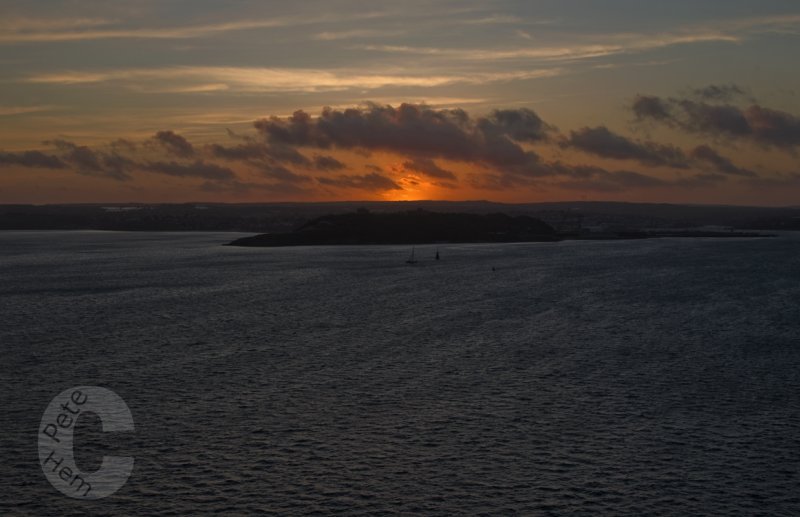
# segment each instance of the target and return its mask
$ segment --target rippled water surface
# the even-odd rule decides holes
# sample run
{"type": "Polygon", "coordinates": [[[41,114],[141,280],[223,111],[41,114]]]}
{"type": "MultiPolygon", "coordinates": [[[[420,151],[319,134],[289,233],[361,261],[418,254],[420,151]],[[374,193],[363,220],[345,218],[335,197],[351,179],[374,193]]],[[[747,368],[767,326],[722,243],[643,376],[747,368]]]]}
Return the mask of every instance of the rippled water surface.
{"type": "Polygon", "coordinates": [[[219,246],[237,235],[76,232],[0,232],[0,451],[0,514],[82,515],[319,514],[429,514],[800,515],[800,238],[708,240],[704,239],[440,246],[442,261],[433,261],[434,247],[417,247],[418,266],[405,265],[408,247],[329,247],[246,249],[219,246]],[[45,406],[63,389],[83,385],[106,386],[120,395],[132,409],[135,433],[100,433],[99,419],[79,420],[77,457],[82,470],[98,469],[102,453],[135,456],[134,474],[115,496],[90,503],[66,498],[49,485],[38,465],[37,432],[45,406]]]}

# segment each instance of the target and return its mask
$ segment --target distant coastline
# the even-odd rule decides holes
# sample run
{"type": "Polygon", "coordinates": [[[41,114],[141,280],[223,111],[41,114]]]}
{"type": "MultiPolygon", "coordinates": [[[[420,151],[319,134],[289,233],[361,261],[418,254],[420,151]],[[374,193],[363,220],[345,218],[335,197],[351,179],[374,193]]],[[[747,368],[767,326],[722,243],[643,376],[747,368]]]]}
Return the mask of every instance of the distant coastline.
{"type": "Polygon", "coordinates": [[[591,232],[560,232],[540,219],[527,216],[511,216],[503,213],[485,214],[457,213],[444,213],[421,210],[387,213],[373,213],[365,209],[350,213],[325,215],[312,220],[293,231],[284,233],[268,233],[237,239],[227,244],[231,246],[256,247],[277,247],[315,245],[381,245],[453,243],[497,243],[552,242],[564,240],[621,240],[676,237],[716,238],[745,237],[771,237],[766,234],[728,230],[630,230],[591,232]]]}
{"type": "Polygon", "coordinates": [[[626,203],[614,202],[570,202],[507,204],[482,201],[407,201],[403,202],[351,201],[347,202],[221,204],[215,203],[151,204],[0,205],[0,230],[64,230],[241,232],[255,234],[277,234],[290,233],[316,218],[366,209],[375,214],[420,210],[445,213],[476,214],[507,214],[511,216],[528,216],[543,221],[563,236],[612,236],[621,232],[666,231],[690,232],[715,230],[724,232],[733,229],[750,232],[765,231],[800,231],[800,207],[765,207],[626,203]]]}
{"type": "Polygon", "coordinates": [[[264,234],[238,239],[229,244],[235,246],[255,246],[270,247],[312,245],[409,244],[515,242],[549,242],[561,240],[556,231],[549,225],[538,219],[527,216],[510,216],[502,213],[492,214],[444,213],[420,210],[390,213],[374,213],[364,209],[355,212],[329,215],[316,218],[289,233],[264,234]]]}

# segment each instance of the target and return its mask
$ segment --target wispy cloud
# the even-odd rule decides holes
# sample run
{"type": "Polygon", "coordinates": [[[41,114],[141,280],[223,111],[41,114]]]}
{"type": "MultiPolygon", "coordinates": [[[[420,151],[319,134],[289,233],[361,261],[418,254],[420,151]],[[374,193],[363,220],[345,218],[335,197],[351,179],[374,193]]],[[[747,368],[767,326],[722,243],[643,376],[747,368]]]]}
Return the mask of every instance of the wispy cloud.
{"type": "Polygon", "coordinates": [[[8,17],[0,20],[0,34],[15,34],[37,33],[43,31],[55,31],[82,30],[102,26],[109,26],[116,21],[104,18],[90,18],[86,17],[78,18],[38,18],[8,17]]]}
{"type": "Polygon", "coordinates": [[[520,29],[519,29],[515,31],[515,34],[519,37],[526,40],[532,40],[533,38],[531,34],[530,33],[520,29]]]}
{"type": "Polygon", "coordinates": [[[329,41],[364,38],[370,38],[391,37],[405,34],[405,31],[395,30],[361,29],[353,29],[355,30],[332,31],[316,33],[313,37],[313,39],[323,41],[329,41]]]}
{"type": "MultiPolygon", "coordinates": [[[[545,61],[590,59],[618,54],[643,52],[672,46],[712,42],[739,43],[750,35],[778,31],[784,32],[800,24],[800,15],[760,17],[726,20],[702,25],[688,26],[671,31],[656,33],[619,33],[576,36],[572,43],[561,45],[529,45],[510,48],[463,48],[431,47],[404,45],[366,45],[357,48],[364,50],[393,54],[439,57],[462,61],[537,60],[545,61]]],[[[532,39],[530,33],[518,29],[514,32],[518,37],[528,40],[532,39]]]]}
{"type": "Polygon", "coordinates": [[[127,87],[154,92],[201,92],[225,90],[259,92],[276,92],[285,91],[312,92],[354,89],[375,89],[389,86],[432,87],[459,84],[483,84],[496,82],[552,77],[562,73],[562,69],[554,68],[522,71],[427,75],[422,73],[412,75],[396,70],[369,73],[364,70],[341,69],[331,70],[271,68],[201,67],[175,67],[171,68],[137,69],[125,69],[85,72],[57,72],[35,75],[25,79],[31,83],[71,85],[117,82],[124,82],[127,87]]]}
{"type": "Polygon", "coordinates": [[[54,106],[0,106],[0,116],[9,116],[22,114],[26,114],[49,111],[56,109],[54,106]]]}
{"type": "Polygon", "coordinates": [[[517,16],[496,14],[494,15],[490,15],[478,18],[469,18],[455,21],[455,23],[463,25],[490,25],[513,24],[520,24],[526,21],[517,16]]]}
{"type": "Polygon", "coordinates": [[[388,53],[427,56],[437,56],[465,61],[530,60],[552,61],[557,60],[578,60],[602,57],[617,54],[637,52],[683,44],[706,42],[738,42],[742,40],[737,36],[720,32],[710,31],[706,32],[665,34],[659,35],[612,35],[605,41],[593,43],[580,43],[558,46],[531,46],[502,49],[416,47],[395,45],[371,45],[359,47],[360,49],[388,53]]]}
{"type": "Polygon", "coordinates": [[[21,43],[77,41],[111,39],[183,39],[196,38],[230,32],[250,30],[302,26],[343,21],[364,20],[383,17],[386,13],[374,12],[367,12],[356,15],[346,16],[333,15],[297,17],[278,17],[267,19],[229,21],[220,23],[161,27],[114,27],[111,21],[99,19],[72,19],[60,20],[38,19],[25,19],[18,23],[0,23],[0,43],[21,43]]]}

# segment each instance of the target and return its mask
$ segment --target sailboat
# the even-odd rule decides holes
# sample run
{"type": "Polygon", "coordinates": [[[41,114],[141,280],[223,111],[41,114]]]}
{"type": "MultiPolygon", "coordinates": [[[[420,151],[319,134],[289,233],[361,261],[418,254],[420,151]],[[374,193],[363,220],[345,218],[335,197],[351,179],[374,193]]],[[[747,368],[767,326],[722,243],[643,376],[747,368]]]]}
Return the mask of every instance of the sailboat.
{"type": "Polygon", "coordinates": [[[413,246],[409,257],[406,261],[407,264],[416,264],[417,262],[417,260],[415,258],[415,250],[413,246]]]}

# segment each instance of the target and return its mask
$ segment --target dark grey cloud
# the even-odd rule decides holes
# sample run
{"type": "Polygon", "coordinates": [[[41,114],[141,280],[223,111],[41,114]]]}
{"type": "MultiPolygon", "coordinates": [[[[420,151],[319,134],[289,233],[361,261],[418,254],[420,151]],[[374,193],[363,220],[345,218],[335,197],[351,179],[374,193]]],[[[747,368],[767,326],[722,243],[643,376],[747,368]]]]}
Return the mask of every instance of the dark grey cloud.
{"type": "Polygon", "coordinates": [[[131,172],[136,166],[135,162],[115,152],[108,153],[94,150],[86,146],[81,146],[65,140],[55,140],[44,143],[54,145],[62,154],[61,159],[73,167],[78,173],[89,176],[109,178],[119,181],[126,181],[132,179],[131,172]]]}
{"type": "Polygon", "coordinates": [[[194,177],[225,181],[236,179],[234,172],[228,168],[198,159],[190,163],[155,161],[139,162],[121,154],[116,150],[125,147],[132,151],[137,149],[136,144],[129,145],[119,144],[119,139],[111,144],[111,152],[94,149],[64,140],[45,141],[45,144],[54,146],[59,152],[58,156],[45,154],[38,151],[28,151],[21,153],[0,153],[0,163],[14,161],[18,164],[27,163],[30,167],[53,168],[72,168],[81,175],[109,178],[120,181],[132,179],[132,172],[139,170],[180,177],[194,177]]]}
{"type": "Polygon", "coordinates": [[[729,104],[717,104],[689,99],[681,99],[638,96],[633,102],[632,109],[638,121],[655,121],[691,133],[703,134],[715,137],[747,141],[768,147],[773,147],[793,151],[800,145],[800,118],[790,113],[763,107],[755,104],[745,108],[729,104]]]}
{"type": "Polygon", "coordinates": [[[266,177],[288,183],[305,183],[313,181],[310,176],[298,174],[280,165],[265,165],[259,171],[266,177]]]}
{"type": "MultiPolygon", "coordinates": [[[[403,190],[394,175],[371,163],[359,174],[342,174],[347,167],[331,149],[355,153],[388,152],[402,156],[401,165],[391,166],[395,174],[410,171],[425,176],[427,181],[443,188],[457,188],[458,176],[440,165],[445,160],[470,166],[463,176],[472,186],[494,190],[558,187],[616,191],[638,189],[710,186],[734,176],[756,178],[755,172],[738,166],[705,144],[685,153],[678,147],[616,134],[605,126],[585,127],[562,135],[531,110],[496,110],[485,116],[472,116],[461,110],[435,109],[425,105],[405,104],[396,107],[368,104],[358,108],[339,110],[327,108],[316,119],[301,110],[286,118],[273,117],[256,121],[254,136],[231,134],[235,141],[195,147],[174,131],[160,131],[153,137],[138,143],[119,140],[98,149],[61,140],[50,142],[59,150],[51,155],[37,151],[0,154],[0,163],[47,168],[71,168],[82,174],[121,180],[130,178],[133,171],[207,180],[203,189],[228,192],[261,189],[297,194],[322,186],[368,191],[403,190]],[[607,170],[602,167],[547,161],[531,150],[531,144],[544,144],[583,152],[604,158],[635,161],[648,167],[661,166],[693,172],[665,178],[633,170],[607,170]],[[265,183],[240,181],[229,162],[242,162],[251,173],[260,173],[265,183]],[[177,158],[161,160],[146,156],[156,145],[177,158]]],[[[762,138],[774,141],[794,129],[792,116],[754,106],[745,110],[724,103],[639,96],[633,106],[639,120],[653,120],[697,132],[721,132],[722,126],[744,138],[755,139],[756,126],[762,138]]],[[[727,94],[709,90],[705,95],[716,98],[727,94]]],[[[413,183],[417,177],[403,179],[413,183]]]]}
{"type": "Polygon", "coordinates": [[[796,172],[791,173],[784,173],[771,177],[759,177],[748,180],[748,182],[752,187],[761,188],[800,188],[800,173],[796,172]]]}
{"type": "MultiPolygon", "coordinates": [[[[702,168],[710,168],[719,173],[749,177],[757,176],[755,172],[735,165],[731,160],[723,156],[707,145],[701,145],[695,148],[687,154],[681,149],[671,145],[666,145],[653,142],[645,142],[635,141],[623,136],[614,133],[603,126],[593,128],[586,128],[570,132],[569,138],[560,142],[560,146],[573,148],[605,158],[635,160],[645,165],[656,166],[666,166],[678,169],[687,169],[698,166],[702,168]]],[[[573,168],[573,172],[581,168],[573,168]]]]}
{"type": "Polygon", "coordinates": [[[385,151],[431,159],[440,158],[477,164],[503,170],[508,173],[534,176],[542,173],[540,159],[537,154],[522,147],[519,143],[542,140],[547,130],[536,114],[528,110],[496,111],[487,117],[472,118],[463,110],[434,109],[425,105],[403,104],[397,107],[368,104],[364,107],[341,110],[325,108],[317,119],[302,111],[298,111],[288,118],[273,117],[256,121],[255,127],[269,143],[322,149],[335,148],[352,150],[385,151]]]}
{"type": "Polygon", "coordinates": [[[195,150],[192,144],[183,137],[170,130],[166,131],[158,131],[153,138],[158,143],[169,153],[182,158],[189,158],[195,156],[195,150]]]}
{"type": "Polygon", "coordinates": [[[346,165],[335,158],[331,156],[323,155],[315,155],[313,160],[314,166],[317,170],[326,171],[341,170],[347,168],[346,165]]]}
{"type": "Polygon", "coordinates": [[[800,117],[784,112],[753,105],[744,112],[755,140],[763,144],[786,148],[800,146],[800,117]]]}
{"type": "Polygon", "coordinates": [[[8,166],[12,165],[33,168],[62,169],[67,166],[59,157],[47,154],[40,151],[30,150],[32,151],[12,152],[0,152],[0,166],[8,166]]]}
{"type": "Polygon", "coordinates": [[[286,163],[297,166],[306,167],[311,167],[312,163],[310,159],[290,146],[284,145],[274,144],[267,147],[267,156],[271,159],[281,163],[286,163]]]}
{"type": "Polygon", "coordinates": [[[739,99],[743,99],[752,100],[748,93],[738,86],[734,84],[726,85],[710,85],[705,87],[692,90],[693,95],[703,101],[713,102],[715,101],[730,102],[739,99]]]}
{"type": "Polygon", "coordinates": [[[578,149],[585,152],[606,158],[626,160],[635,160],[643,164],[653,166],[665,166],[675,168],[685,169],[689,167],[689,161],[681,149],[674,146],[660,144],[652,142],[638,142],[610,131],[605,125],[593,128],[585,127],[576,131],[571,131],[569,137],[560,143],[561,147],[578,149]]]}
{"type": "Polygon", "coordinates": [[[730,105],[717,105],[683,99],[675,103],[683,111],[684,118],[673,118],[680,126],[692,132],[703,133],[720,136],[746,137],[751,134],[752,129],[744,113],[740,108],[730,105]]]}
{"type": "Polygon", "coordinates": [[[716,186],[720,183],[728,180],[728,177],[722,174],[714,173],[699,173],[687,177],[675,179],[672,183],[675,186],[687,188],[699,188],[716,186]]]}
{"type": "Polygon", "coordinates": [[[638,172],[628,171],[615,171],[605,173],[602,177],[607,180],[627,188],[649,188],[666,186],[667,182],[663,179],[643,174],[638,172]]]}
{"type": "Polygon", "coordinates": [[[310,193],[310,191],[291,183],[268,183],[244,182],[236,180],[224,181],[215,181],[211,180],[203,183],[197,188],[201,191],[215,193],[226,193],[243,194],[254,191],[261,191],[276,194],[282,194],[301,195],[310,193]]]}
{"type": "Polygon", "coordinates": [[[662,179],[632,171],[610,171],[594,166],[573,166],[558,164],[558,168],[562,176],[566,176],[566,179],[554,182],[557,187],[568,190],[592,191],[601,192],[620,192],[630,189],[636,189],[662,187],[669,183],[662,179]]]}
{"type": "Polygon", "coordinates": [[[583,168],[583,173],[592,172],[591,174],[577,174],[565,180],[556,182],[555,186],[568,190],[604,192],[622,192],[632,189],[646,189],[675,187],[690,188],[711,187],[727,179],[725,175],[713,174],[694,174],[689,176],[672,179],[665,179],[647,175],[633,171],[608,171],[596,168],[583,168]]]}
{"type": "Polygon", "coordinates": [[[467,174],[467,182],[473,187],[477,189],[495,191],[501,191],[534,186],[536,181],[533,178],[499,173],[495,172],[489,172],[487,173],[471,173],[467,174]]]}
{"type": "Polygon", "coordinates": [[[513,110],[507,109],[494,111],[487,117],[478,119],[477,124],[486,135],[492,133],[506,136],[516,141],[523,142],[535,142],[547,140],[551,132],[555,131],[554,127],[546,123],[533,111],[525,108],[513,110]]]}
{"type": "Polygon", "coordinates": [[[218,144],[212,144],[208,146],[209,153],[214,157],[231,161],[270,161],[289,164],[304,167],[310,167],[313,165],[312,161],[292,147],[284,144],[268,144],[251,140],[244,143],[233,146],[225,146],[218,144]]]}
{"type": "Polygon", "coordinates": [[[334,177],[320,177],[316,180],[321,184],[328,186],[343,188],[348,188],[371,191],[394,190],[403,190],[400,186],[389,177],[376,173],[369,173],[362,175],[341,175],[334,177]]]}
{"type": "Polygon", "coordinates": [[[231,161],[244,161],[262,159],[268,157],[267,149],[264,145],[257,142],[249,142],[234,146],[224,146],[220,144],[212,144],[208,146],[209,153],[214,157],[231,161]]]}
{"type": "Polygon", "coordinates": [[[142,169],[150,172],[179,177],[192,177],[209,179],[214,180],[232,180],[236,178],[235,174],[231,169],[197,159],[194,163],[160,162],[148,162],[141,165],[142,169]]]}
{"type": "Polygon", "coordinates": [[[662,99],[656,96],[650,96],[638,95],[633,102],[631,108],[638,121],[645,121],[649,120],[660,121],[667,121],[671,120],[673,116],[672,111],[672,107],[669,102],[662,99]]]}
{"type": "Polygon", "coordinates": [[[721,173],[749,177],[754,177],[758,175],[755,172],[744,168],[739,167],[732,163],[731,160],[721,155],[714,149],[706,145],[701,145],[690,151],[690,156],[694,159],[710,166],[715,170],[721,173]]]}
{"type": "Polygon", "coordinates": [[[138,150],[139,145],[135,142],[127,139],[122,138],[118,138],[109,144],[111,148],[114,152],[134,152],[138,150]]]}
{"type": "Polygon", "coordinates": [[[418,172],[430,178],[453,181],[457,181],[456,175],[452,172],[444,169],[439,166],[432,160],[428,158],[415,158],[415,159],[404,162],[402,166],[406,169],[418,172]]]}

